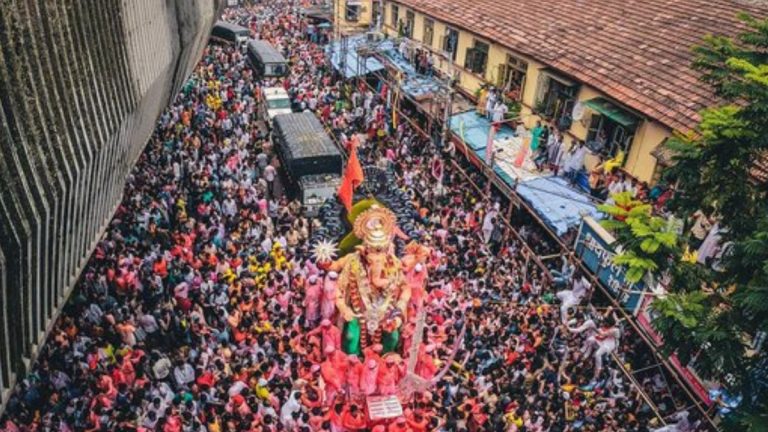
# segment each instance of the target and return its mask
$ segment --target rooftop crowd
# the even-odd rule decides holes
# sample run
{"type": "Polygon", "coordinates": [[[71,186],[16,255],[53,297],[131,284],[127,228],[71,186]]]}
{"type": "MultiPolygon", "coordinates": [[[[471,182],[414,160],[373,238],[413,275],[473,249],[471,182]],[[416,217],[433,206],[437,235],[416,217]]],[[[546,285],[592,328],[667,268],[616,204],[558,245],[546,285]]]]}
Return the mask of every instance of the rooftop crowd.
{"type": "MultiPolygon", "coordinates": [[[[503,199],[486,197],[469,182],[477,177],[448,162],[454,150],[436,145],[403,120],[394,129],[382,94],[339,80],[328,66],[319,39],[283,0],[227,11],[225,19],[242,24],[286,54],[291,66],[288,78],[260,81],[237,48],[210,44],[189,82],[159,120],[155,131],[125,186],[124,199],[30,373],[17,386],[0,423],[4,431],[416,431],[699,431],[698,421],[686,412],[669,418],[665,429],[618,365],[631,362],[636,341],[622,336],[623,325],[611,309],[592,310],[587,304],[594,287],[566,260],[551,272],[536,258],[545,243],[535,227],[520,217],[507,226],[503,199]],[[350,395],[389,392],[393,378],[402,375],[402,359],[378,357],[375,349],[359,359],[328,347],[333,332],[323,318],[335,312],[322,303],[319,311],[310,299],[311,287],[331,279],[311,262],[308,239],[317,224],[278,186],[280,168],[267,137],[256,125],[259,89],[282,84],[300,109],[314,111],[343,143],[358,135],[363,163],[394,169],[399,187],[413,192],[413,204],[419,209],[421,240],[438,254],[428,283],[425,349],[419,354],[418,373],[429,378],[446,362],[464,324],[467,329],[451,369],[436,386],[404,402],[404,416],[385,422],[368,422],[362,402],[350,395]],[[379,370],[372,381],[363,379],[368,365],[379,370]]],[[[667,401],[662,415],[674,415],[677,402],[667,401]]],[[[653,393],[654,380],[648,380],[646,390],[653,393]]]]}

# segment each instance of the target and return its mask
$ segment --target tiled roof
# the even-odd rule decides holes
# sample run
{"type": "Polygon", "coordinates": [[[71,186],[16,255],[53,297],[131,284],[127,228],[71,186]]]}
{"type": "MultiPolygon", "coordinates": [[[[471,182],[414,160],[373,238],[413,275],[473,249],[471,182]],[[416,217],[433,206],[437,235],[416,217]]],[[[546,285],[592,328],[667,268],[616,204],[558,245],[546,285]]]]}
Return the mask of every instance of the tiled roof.
{"type": "Polygon", "coordinates": [[[756,182],[760,184],[764,184],[768,183],[768,152],[764,152],[760,155],[759,155],[753,163],[752,169],[750,171],[752,177],[756,182]]]}
{"type": "Polygon", "coordinates": [[[689,67],[693,58],[691,47],[700,43],[705,35],[718,34],[734,36],[747,28],[737,17],[738,12],[745,11],[757,17],[768,17],[768,2],[756,0],[471,0],[392,0],[395,2],[481,36],[541,62],[601,91],[617,101],[674,129],[689,130],[699,121],[698,110],[718,102],[710,88],[698,81],[699,74],[689,67]]]}

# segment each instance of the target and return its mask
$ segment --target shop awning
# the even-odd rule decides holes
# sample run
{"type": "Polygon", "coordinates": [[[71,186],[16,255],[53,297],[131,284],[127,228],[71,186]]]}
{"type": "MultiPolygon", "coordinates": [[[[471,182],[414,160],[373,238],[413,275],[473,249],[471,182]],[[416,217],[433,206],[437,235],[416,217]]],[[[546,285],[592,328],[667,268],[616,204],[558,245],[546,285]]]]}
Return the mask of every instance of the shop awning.
{"type": "Polygon", "coordinates": [[[625,127],[632,127],[638,123],[638,118],[630,112],[601,97],[597,97],[583,102],[584,105],[601,114],[625,127]]]}

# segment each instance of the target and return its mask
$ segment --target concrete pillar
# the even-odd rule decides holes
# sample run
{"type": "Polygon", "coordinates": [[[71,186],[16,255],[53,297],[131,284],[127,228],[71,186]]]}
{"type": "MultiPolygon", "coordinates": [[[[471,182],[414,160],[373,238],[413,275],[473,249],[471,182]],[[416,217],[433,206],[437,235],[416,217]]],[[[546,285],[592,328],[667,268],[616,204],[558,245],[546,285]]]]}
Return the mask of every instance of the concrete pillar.
{"type": "Polygon", "coordinates": [[[34,2],[19,0],[0,0],[0,411],[15,380],[27,371],[86,263],[121,200],[124,182],[151,134],[159,114],[175,96],[199,60],[220,7],[221,0],[73,0],[34,2]]]}

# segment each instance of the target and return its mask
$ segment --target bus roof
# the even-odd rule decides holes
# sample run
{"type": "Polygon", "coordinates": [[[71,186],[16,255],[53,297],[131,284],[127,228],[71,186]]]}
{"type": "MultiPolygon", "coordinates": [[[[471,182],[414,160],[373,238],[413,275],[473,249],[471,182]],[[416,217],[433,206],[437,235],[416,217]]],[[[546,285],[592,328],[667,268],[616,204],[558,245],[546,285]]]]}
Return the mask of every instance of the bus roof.
{"type": "Polygon", "coordinates": [[[270,44],[264,41],[252,39],[248,43],[248,50],[259,57],[264,64],[272,63],[285,63],[286,61],[284,57],[270,44]]]}
{"type": "Polygon", "coordinates": [[[231,31],[236,34],[241,34],[250,35],[250,30],[246,28],[239,25],[220,20],[215,23],[214,28],[219,28],[231,31]]]}
{"type": "Polygon", "coordinates": [[[280,136],[280,143],[276,149],[291,176],[296,177],[313,174],[337,174],[341,173],[342,157],[341,152],[328,135],[320,122],[314,114],[309,112],[276,115],[273,121],[274,133],[280,136]]]}
{"type": "Polygon", "coordinates": [[[298,159],[310,157],[325,156],[333,156],[340,155],[340,151],[330,138],[320,122],[314,114],[310,112],[294,113],[277,115],[274,119],[274,126],[283,137],[287,145],[286,149],[292,159],[298,159]]]}

